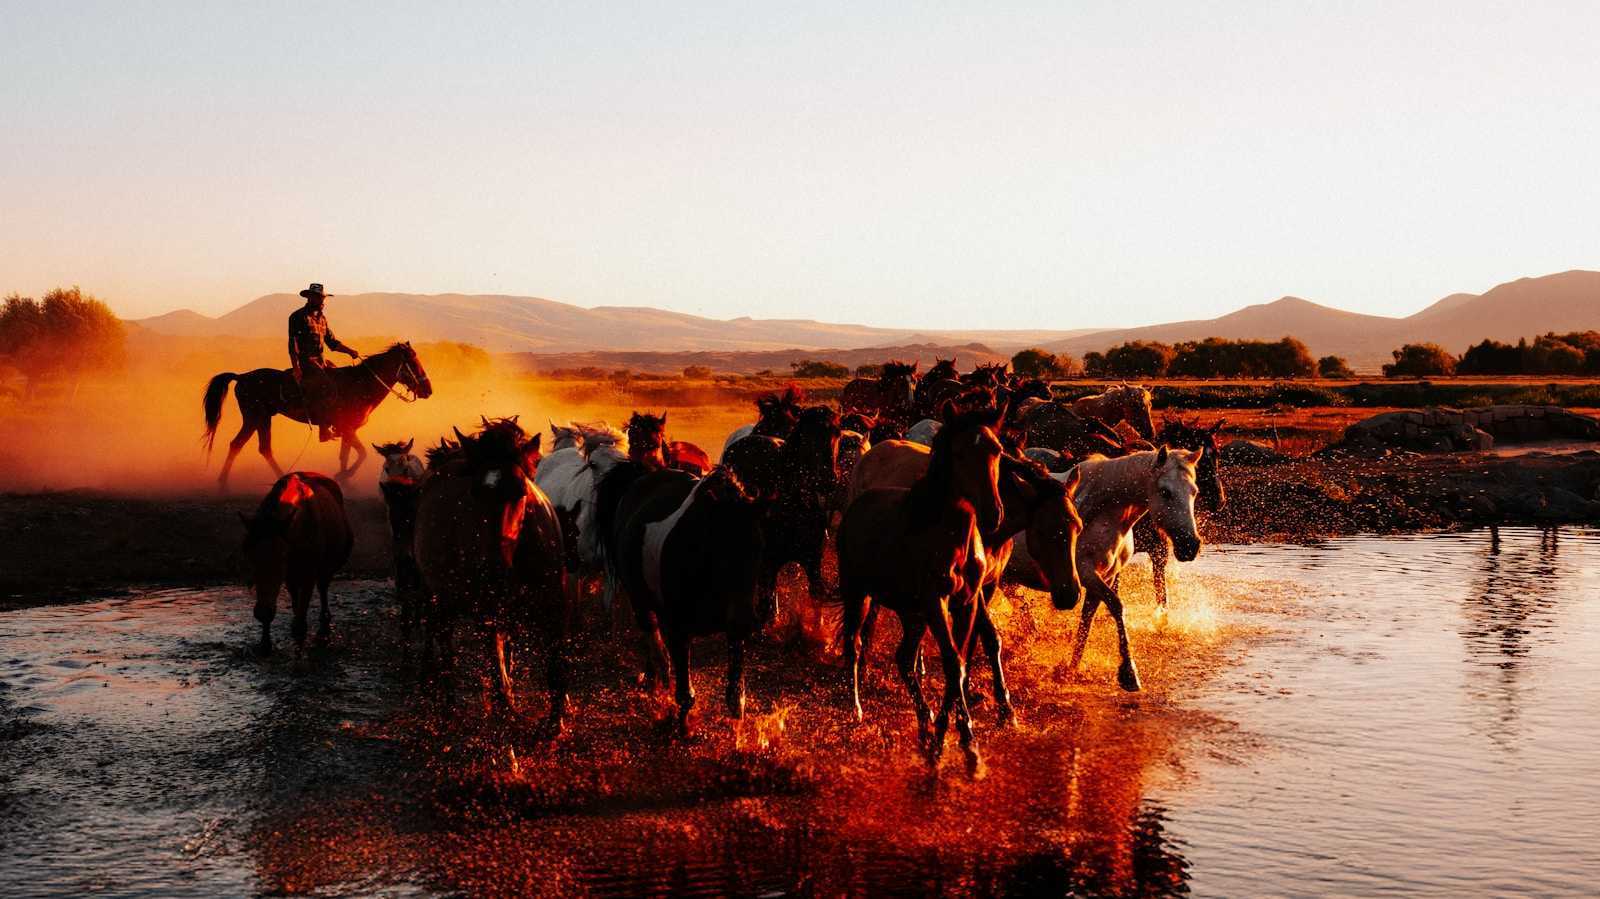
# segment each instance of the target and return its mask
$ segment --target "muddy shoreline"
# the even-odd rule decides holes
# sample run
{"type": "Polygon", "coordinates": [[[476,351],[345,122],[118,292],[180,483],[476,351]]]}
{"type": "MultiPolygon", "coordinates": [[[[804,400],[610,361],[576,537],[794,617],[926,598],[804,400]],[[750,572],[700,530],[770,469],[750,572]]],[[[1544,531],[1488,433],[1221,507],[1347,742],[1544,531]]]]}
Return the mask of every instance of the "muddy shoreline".
{"type": "MultiPolygon", "coordinates": [[[[1203,522],[1208,540],[1233,543],[1296,542],[1363,533],[1403,533],[1495,524],[1574,524],[1600,521],[1600,452],[1590,450],[1567,454],[1529,453],[1511,457],[1488,454],[1394,455],[1379,459],[1339,456],[1291,460],[1273,465],[1226,467],[1227,507],[1203,522]]],[[[73,601],[156,587],[237,584],[238,514],[252,511],[257,497],[190,494],[139,497],[81,491],[0,494],[0,609],[73,601]]],[[[345,577],[382,579],[390,570],[387,523],[380,499],[358,496],[349,501],[357,545],[345,577]]]]}

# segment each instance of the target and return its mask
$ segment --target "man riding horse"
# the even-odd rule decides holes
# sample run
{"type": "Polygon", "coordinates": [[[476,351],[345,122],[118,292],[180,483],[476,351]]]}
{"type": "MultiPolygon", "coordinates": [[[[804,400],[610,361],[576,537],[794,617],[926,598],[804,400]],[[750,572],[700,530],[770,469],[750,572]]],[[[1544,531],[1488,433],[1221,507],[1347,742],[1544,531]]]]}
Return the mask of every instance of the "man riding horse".
{"type": "Polygon", "coordinates": [[[313,283],[299,293],[307,302],[290,315],[288,321],[288,349],[293,376],[301,391],[308,418],[319,426],[319,441],[326,442],[332,439],[331,416],[336,399],[333,386],[326,370],[334,366],[324,358],[324,345],[359,361],[361,353],[337,340],[330,328],[323,310],[327,296],[321,283],[313,283]]]}

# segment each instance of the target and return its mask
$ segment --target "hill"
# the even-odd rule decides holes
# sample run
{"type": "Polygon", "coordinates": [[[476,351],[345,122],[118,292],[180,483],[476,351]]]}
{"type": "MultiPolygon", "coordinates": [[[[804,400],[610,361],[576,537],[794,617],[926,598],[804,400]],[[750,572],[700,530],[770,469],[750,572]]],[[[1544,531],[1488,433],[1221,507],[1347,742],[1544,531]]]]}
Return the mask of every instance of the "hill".
{"type": "Polygon", "coordinates": [[[1367,315],[1341,310],[1294,297],[1248,307],[1218,318],[1104,331],[1054,341],[1048,349],[1080,355],[1131,340],[1151,340],[1169,343],[1213,337],[1274,340],[1289,334],[1303,340],[1315,355],[1344,355],[1358,371],[1374,371],[1389,358],[1390,351],[1406,342],[1436,342],[1457,353],[1485,337],[1509,341],[1550,331],[1600,329],[1600,272],[1576,270],[1504,283],[1482,294],[1458,293],[1444,297],[1415,314],[1402,318],[1367,315]]]}
{"type": "MultiPolygon", "coordinates": [[[[376,334],[401,335],[416,341],[457,340],[497,352],[578,353],[592,351],[682,352],[691,351],[769,351],[793,349],[844,349],[921,343],[959,344],[977,341],[1005,351],[1087,333],[1083,330],[993,331],[958,332],[923,329],[901,329],[801,320],[739,318],[720,320],[646,307],[582,307],[540,298],[496,295],[370,293],[336,297],[329,302],[330,318],[338,333],[347,337],[376,334]]],[[[265,295],[215,319],[186,309],[133,322],[154,333],[187,336],[283,337],[287,316],[304,301],[292,294],[265,295]]]]}

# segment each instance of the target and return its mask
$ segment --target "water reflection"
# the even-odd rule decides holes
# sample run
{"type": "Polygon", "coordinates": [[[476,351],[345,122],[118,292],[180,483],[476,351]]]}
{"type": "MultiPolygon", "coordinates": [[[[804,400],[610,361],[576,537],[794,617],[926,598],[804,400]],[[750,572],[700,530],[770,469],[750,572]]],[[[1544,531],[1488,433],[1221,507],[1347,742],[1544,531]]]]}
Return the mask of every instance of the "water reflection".
{"type": "Polygon", "coordinates": [[[1564,603],[1577,595],[1560,559],[1560,529],[1555,527],[1512,529],[1503,534],[1500,527],[1491,527],[1481,538],[1486,546],[1471,588],[1464,598],[1460,634],[1465,646],[1467,689],[1476,700],[1472,706],[1480,732],[1505,751],[1515,748],[1520,732],[1519,715],[1524,683],[1538,663],[1533,651],[1544,641],[1540,633],[1555,626],[1564,603]]]}

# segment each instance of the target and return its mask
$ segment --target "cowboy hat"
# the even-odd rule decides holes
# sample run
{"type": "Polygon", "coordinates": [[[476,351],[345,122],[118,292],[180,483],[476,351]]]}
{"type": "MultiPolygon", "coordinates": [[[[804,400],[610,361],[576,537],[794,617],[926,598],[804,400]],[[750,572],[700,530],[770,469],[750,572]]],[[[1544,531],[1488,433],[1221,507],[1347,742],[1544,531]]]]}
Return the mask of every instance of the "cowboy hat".
{"type": "Polygon", "coordinates": [[[334,296],[324,292],[323,284],[318,283],[311,283],[308,288],[299,292],[300,297],[309,299],[315,296],[324,298],[334,296]]]}

